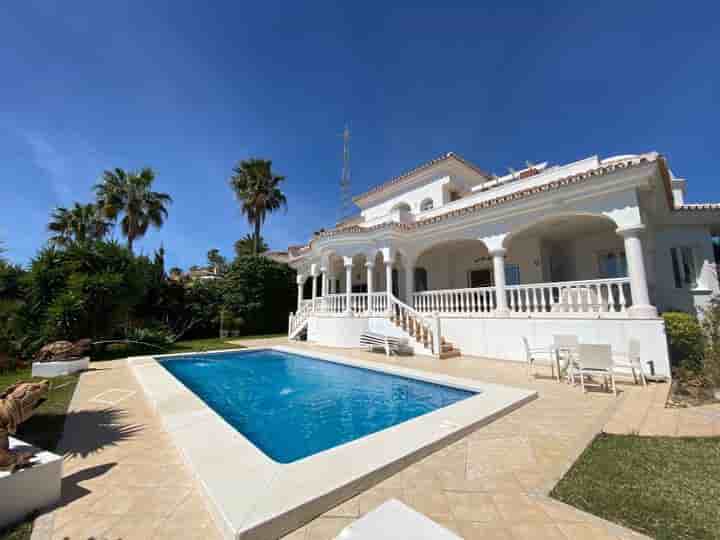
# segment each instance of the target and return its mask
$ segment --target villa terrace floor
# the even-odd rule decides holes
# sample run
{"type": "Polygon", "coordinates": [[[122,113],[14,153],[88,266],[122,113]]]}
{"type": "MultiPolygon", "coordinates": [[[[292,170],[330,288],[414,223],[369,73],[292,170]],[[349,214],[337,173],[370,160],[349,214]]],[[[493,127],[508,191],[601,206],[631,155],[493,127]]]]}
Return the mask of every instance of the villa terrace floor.
{"type": "MultiPolygon", "coordinates": [[[[345,526],[391,497],[400,500],[467,539],[624,539],[644,537],[547,498],[547,494],[596,433],[606,425],[614,431],[652,429],[652,412],[664,412],[661,406],[669,385],[651,385],[648,389],[620,384],[623,394],[617,399],[605,393],[583,394],[580,389],[557,383],[549,377],[528,381],[523,365],[470,357],[442,361],[416,357],[387,358],[382,355],[297,344],[300,349],[331,352],[372,361],[405,364],[413,368],[537,390],[540,398],[401,471],[285,537],[292,540],[330,540],[345,526]]],[[[63,485],[63,505],[51,515],[43,518],[37,532],[47,531],[46,538],[71,540],[195,538],[214,539],[220,536],[205,505],[203,493],[183,464],[124,361],[94,363],[91,370],[82,375],[71,408],[61,449],[66,455],[63,485]]],[[[700,434],[720,433],[717,414],[693,415],[700,434]]],[[[288,344],[283,339],[243,342],[248,345],[288,344]]]]}

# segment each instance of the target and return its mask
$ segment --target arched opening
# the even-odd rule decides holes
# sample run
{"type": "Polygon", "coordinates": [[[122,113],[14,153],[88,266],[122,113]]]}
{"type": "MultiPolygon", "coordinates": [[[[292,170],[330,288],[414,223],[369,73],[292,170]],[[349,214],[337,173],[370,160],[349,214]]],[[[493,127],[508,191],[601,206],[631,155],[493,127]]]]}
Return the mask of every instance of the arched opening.
{"type": "Polygon", "coordinates": [[[422,289],[431,290],[458,289],[462,288],[491,286],[494,282],[492,260],[484,243],[478,240],[465,239],[440,243],[432,246],[420,254],[415,263],[415,277],[414,290],[419,293],[422,289]]]}
{"type": "Polygon", "coordinates": [[[431,198],[425,198],[420,204],[420,211],[423,212],[428,211],[433,209],[434,205],[433,199],[431,198]]]}
{"type": "Polygon", "coordinates": [[[513,268],[505,273],[516,282],[508,281],[507,285],[518,284],[578,281],[627,277],[627,265],[623,240],[616,232],[617,225],[610,219],[604,216],[590,215],[568,215],[548,218],[511,234],[505,241],[506,253],[506,268],[513,268]]]}
{"type": "Polygon", "coordinates": [[[410,212],[411,208],[409,204],[405,202],[401,202],[396,204],[392,207],[391,212],[399,211],[404,212],[410,212]]]}

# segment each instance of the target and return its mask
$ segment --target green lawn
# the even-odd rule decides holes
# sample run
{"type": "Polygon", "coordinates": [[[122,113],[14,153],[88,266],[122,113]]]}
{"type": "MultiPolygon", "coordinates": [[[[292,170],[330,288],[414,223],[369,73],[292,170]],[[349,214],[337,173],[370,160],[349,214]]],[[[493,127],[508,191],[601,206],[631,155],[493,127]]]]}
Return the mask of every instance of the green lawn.
{"type": "MultiPolygon", "coordinates": [[[[25,441],[47,450],[54,450],[59,443],[63,430],[66,412],[73,394],[78,378],[77,374],[72,376],[58,377],[52,379],[52,387],[48,398],[35,412],[32,418],[21,425],[16,436],[25,441]]],[[[25,540],[30,538],[32,527],[32,519],[28,520],[16,526],[6,530],[0,530],[0,540],[25,540]]],[[[6,372],[0,372],[0,391],[14,383],[20,381],[41,380],[30,376],[30,368],[24,368],[16,371],[6,372]]]]}
{"type": "Polygon", "coordinates": [[[119,343],[108,345],[102,353],[93,353],[93,360],[108,360],[122,358],[129,356],[147,354],[163,354],[193,352],[201,352],[205,351],[244,348],[240,345],[234,345],[228,342],[229,340],[236,341],[270,338],[286,337],[288,334],[268,334],[266,335],[259,335],[235,337],[223,339],[219,338],[210,338],[179,341],[168,347],[164,348],[144,347],[140,345],[119,343]]]}
{"type": "Polygon", "coordinates": [[[676,438],[602,434],[596,438],[552,492],[551,496],[578,508],[661,540],[720,540],[720,438],[676,438]]]}

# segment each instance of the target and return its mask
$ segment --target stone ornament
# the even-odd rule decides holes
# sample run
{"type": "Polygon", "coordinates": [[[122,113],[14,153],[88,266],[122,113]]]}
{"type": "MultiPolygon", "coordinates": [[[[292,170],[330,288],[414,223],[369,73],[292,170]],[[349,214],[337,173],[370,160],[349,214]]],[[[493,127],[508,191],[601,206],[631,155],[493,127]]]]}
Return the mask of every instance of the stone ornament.
{"type": "Polygon", "coordinates": [[[58,341],[47,344],[41,348],[35,356],[34,360],[40,362],[63,361],[61,360],[75,359],[87,355],[91,348],[93,342],[89,339],[81,339],[75,342],[65,341],[58,341]]]}
{"type": "Polygon", "coordinates": [[[32,416],[36,408],[44,402],[47,397],[50,387],[49,381],[45,380],[36,383],[22,382],[14,384],[0,394],[0,472],[13,472],[17,469],[28,466],[30,461],[34,454],[27,452],[14,452],[9,450],[9,435],[16,433],[18,426],[32,416]]]}

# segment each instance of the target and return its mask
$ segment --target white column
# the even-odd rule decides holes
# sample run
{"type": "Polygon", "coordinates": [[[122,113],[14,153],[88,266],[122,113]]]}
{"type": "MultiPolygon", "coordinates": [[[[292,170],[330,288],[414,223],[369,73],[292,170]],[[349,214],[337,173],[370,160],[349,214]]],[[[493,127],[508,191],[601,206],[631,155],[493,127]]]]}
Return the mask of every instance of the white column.
{"type": "Polygon", "coordinates": [[[303,298],[303,289],[305,277],[299,274],[298,273],[296,280],[298,288],[297,295],[297,311],[299,311],[301,307],[303,298]]]}
{"type": "Polygon", "coordinates": [[[372,304],[373,284],[374,262],[365,262],[366,269],[367,293],[367,307],[369,312],[372,311],[372,304]]]}
{"type": "Polygon", "coordinates": [[[390,299],[392,295],[392,278],[393,260],[388,260],[390,261],[385,261],[386,273],[386,291],[388,298],[388,306],[390,303],[390,299]]]}
{"type": "Polygon", "coordinates": [[[631,317],[640,318],[652,318],[657,317],[657,310],[650,302],[641,236],[644,231],[644,225],[638,225],[638,226],[621,229],[617,231],[624,239],[625,250],[631,289],[632,305],[628,310],[631,317]]]}
{"type": "Polygon", "coordinates": [[[413,302],[414,284],[414,278],[415,260],[408,257],[405,264],[405,283],[406,287],[405,296],[406,294],[405,303],[410,306],[414,308],[413,302]]]}
{"type": "Polygon", "coordinates": [[[507,304],[505,272],[505,256],[506,250],[503,248],[496,248],[490,252],[493,258],[493,264],[495,288],[497,302],[496,313],[501,314],[508,314],[509,312],[507,304]]]}
{"type": "Polygon", "coordinates": [[[324,297],[328,296],[328,284],[327,271],[324,267],[321,270],[321,284],[322,296],[324,297]]]}
{"type": "Polygon", "coordinates": [[[311,274],[312,284],[312,309],[314,310],[316,309],[317,287],[317,276],[316,272],[311,274]]]}
{"type": "Polygon", "coordinates": [[[349,315],[352,314],[351,304],[352,284],[352,257],[344,257],[344,263],[346,278],[346,308],[345,312],[349,315]]]}

